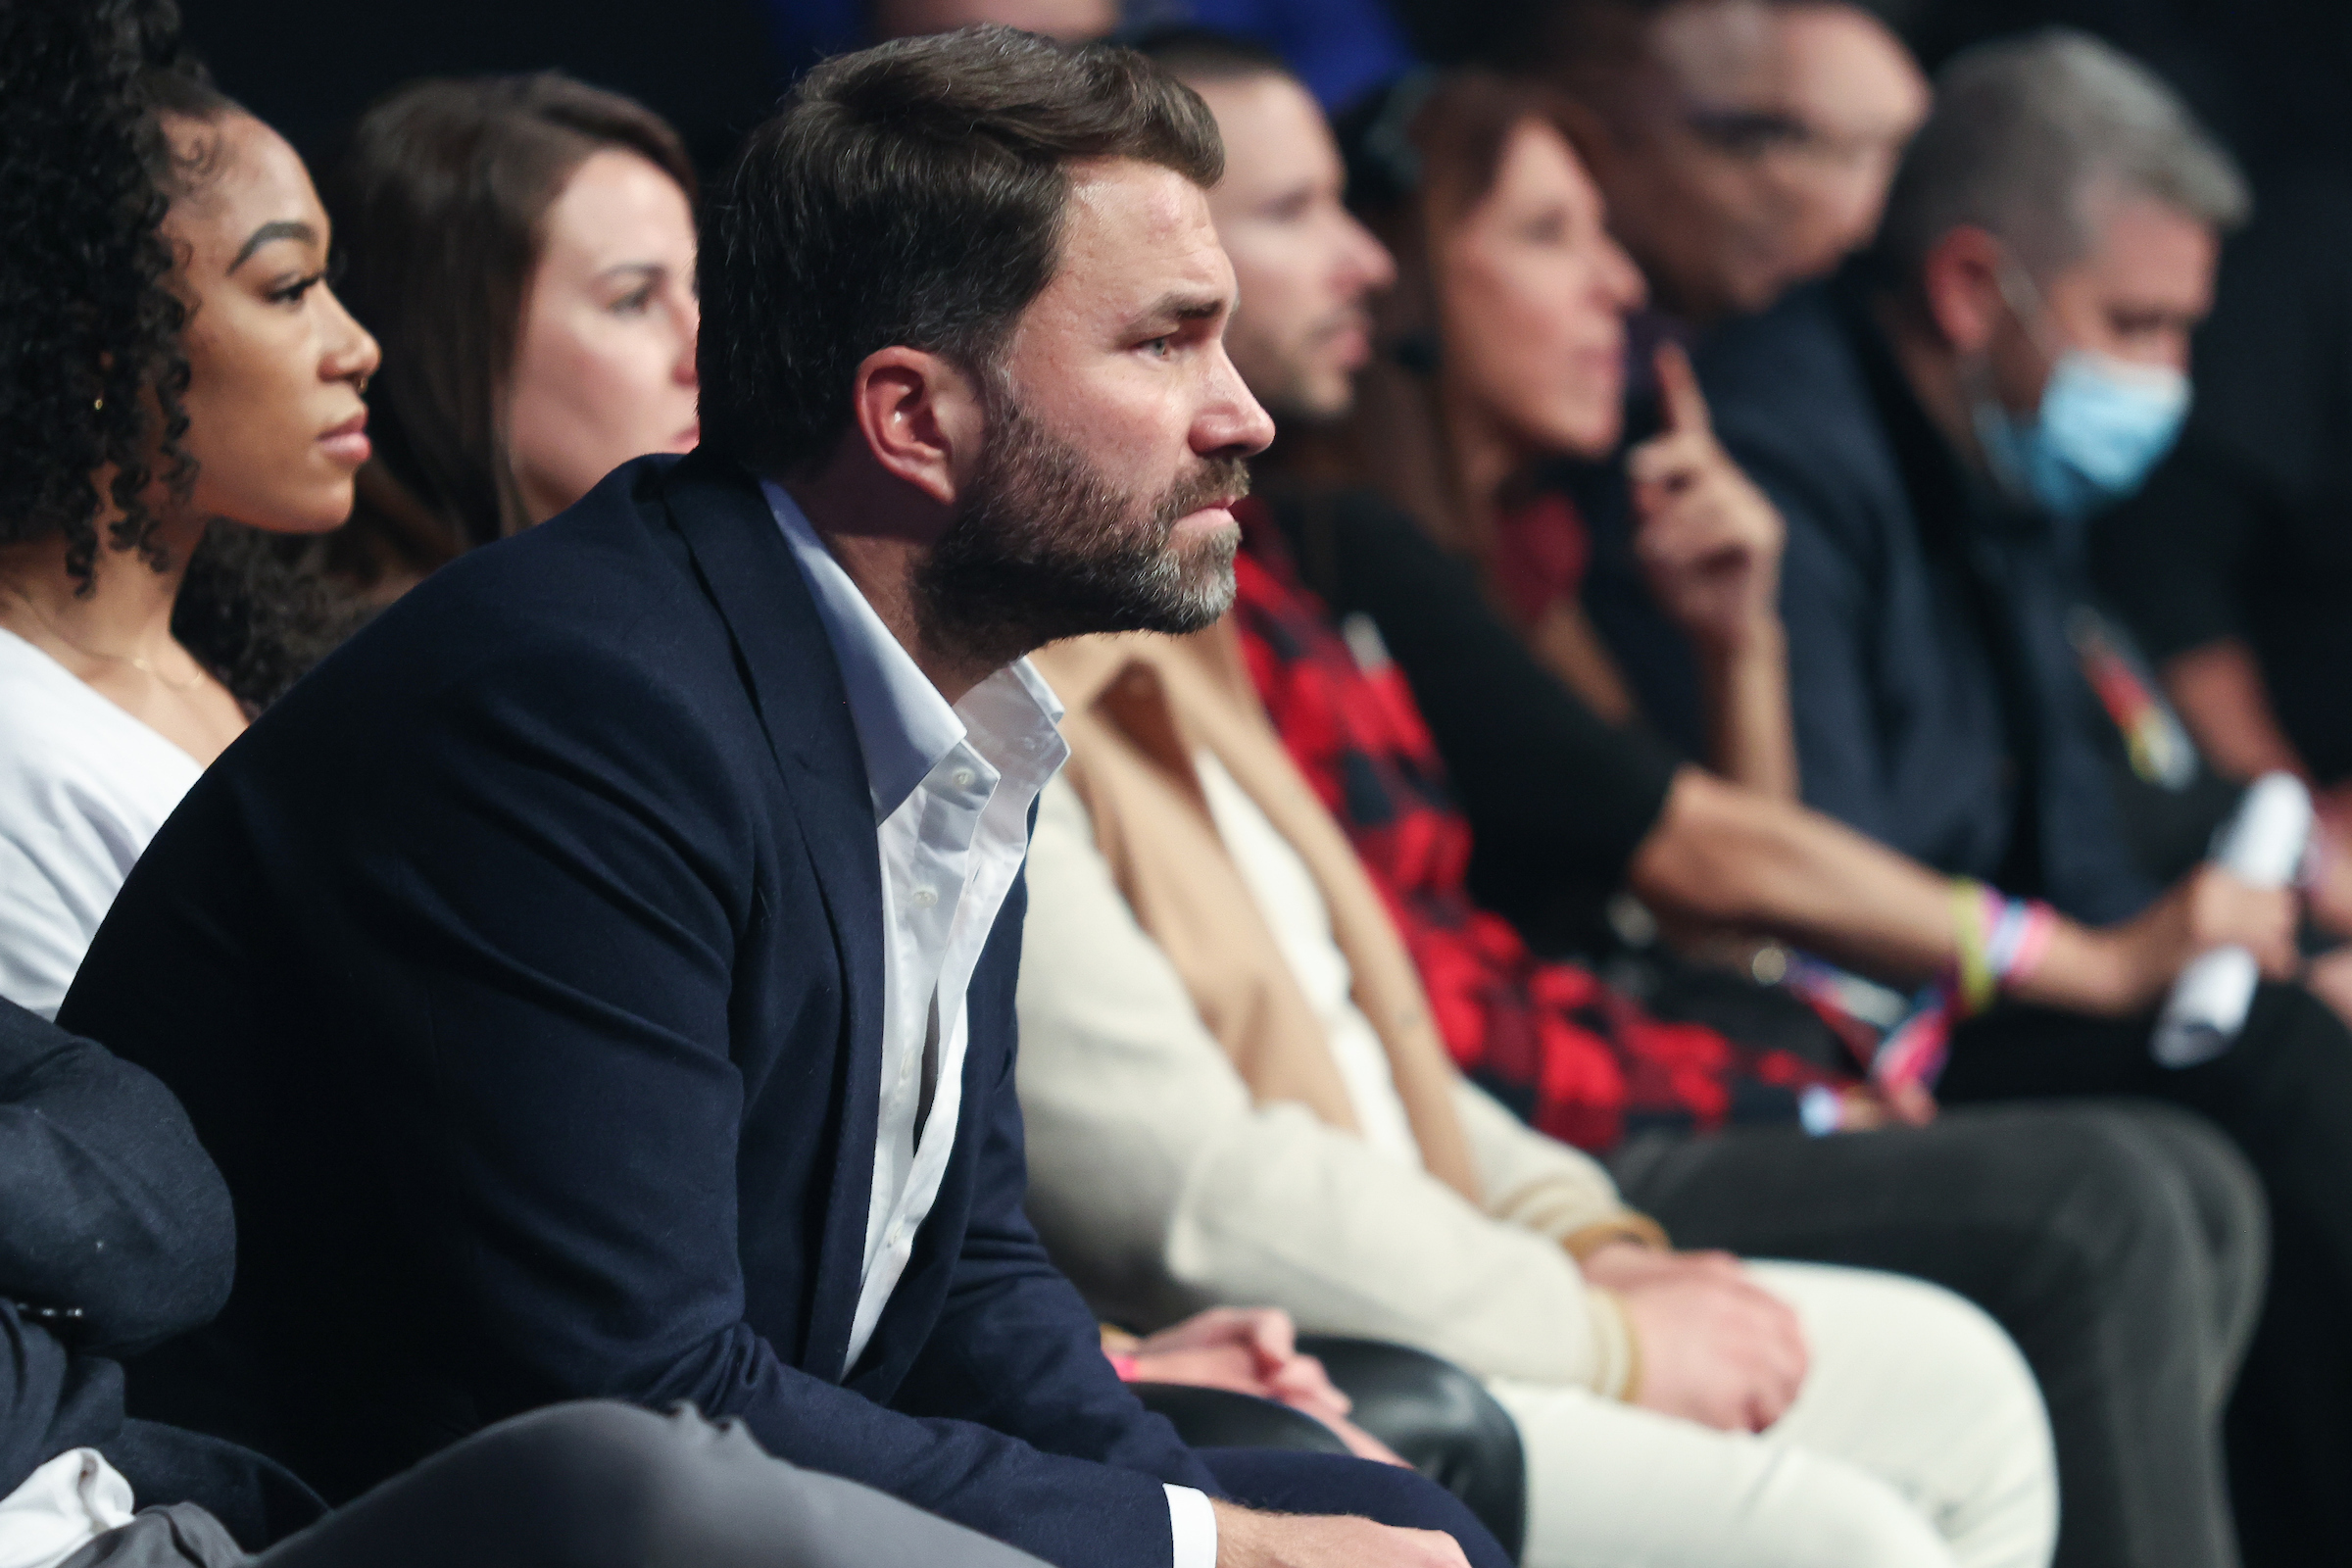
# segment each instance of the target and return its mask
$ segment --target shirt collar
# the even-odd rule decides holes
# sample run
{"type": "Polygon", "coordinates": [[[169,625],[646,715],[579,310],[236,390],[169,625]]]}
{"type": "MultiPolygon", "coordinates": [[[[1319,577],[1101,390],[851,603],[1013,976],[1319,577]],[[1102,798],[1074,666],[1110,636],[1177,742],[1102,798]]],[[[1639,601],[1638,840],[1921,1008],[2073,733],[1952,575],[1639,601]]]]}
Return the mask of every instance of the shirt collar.
{"type": "MultiPolygon", "coordinates": [[[[902,646],[827,548],[790,494],[773,480],[761,480],[761,490],[808,585],[842,675],[878,823],[890,816],[967,735],[967,725],[902,646]]],[[[963,706],[990,716],[988,739],[1016,736],[1030,755],[1056,752],[1061,706],[1025,659],[994,674],[966,696],[963,706]]]]}

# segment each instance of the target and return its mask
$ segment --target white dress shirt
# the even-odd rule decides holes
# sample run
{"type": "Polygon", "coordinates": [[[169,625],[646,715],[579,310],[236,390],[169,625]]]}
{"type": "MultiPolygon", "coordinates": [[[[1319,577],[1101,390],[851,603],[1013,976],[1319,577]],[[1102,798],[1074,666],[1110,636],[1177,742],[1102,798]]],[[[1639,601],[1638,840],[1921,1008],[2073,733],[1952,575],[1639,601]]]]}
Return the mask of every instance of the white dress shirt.
{"type": "MultiPolygon", "coordinates": [[[[808,588],[839,666],[872,796],[884,910],[884,981],[879,1116],[860,1287],[843,1372],[861,1356],[911,1255],[915,1236],[932,1210],[956,1138],[968,1032],[967,994],[973,971],[1027,852],[1029,809],[1069,754],[1057,728],[1062,707],[1025,659],[994,673],[951,707],[892,634],[783,487],[764,481],[762,489],[808,588]]],[[[1168,1486],[1175,1568],[1214,1568],[1215,1518],[1203,1494],[1168,1486]]]]}
{"type": "Polygon", "coordinates": [[[202,771],[194,759],[74,675],[39,648],[0,629],[0,995],[45,1017],[53,1017],[101,920],[136,858],[202,771]]]}

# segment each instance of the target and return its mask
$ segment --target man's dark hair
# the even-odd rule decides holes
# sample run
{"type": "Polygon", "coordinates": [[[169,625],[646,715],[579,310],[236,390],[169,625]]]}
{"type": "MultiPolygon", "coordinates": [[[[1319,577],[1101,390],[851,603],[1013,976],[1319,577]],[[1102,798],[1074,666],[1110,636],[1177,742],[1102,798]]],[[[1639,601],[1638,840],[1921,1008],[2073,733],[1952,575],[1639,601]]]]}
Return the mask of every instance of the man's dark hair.
{"type": "Polygon", "coordinates": [[[782,113],[757,129],[709,209],[700,247],[702,439],[766,473],[786,473],[830,455],[850,417],[849,398],[858,365],[880,348],[901,344],[943,355],[970,373],[983,376],[1021,314],[1054,276],[1074,160],[1127,158],[1167,167],[1205,188],[1221,176],[1224,154],[1213,120],[1197,94],[1134,50],[1101,45],[1066,47],[1011,28],[990,26],[891,43],[826,62],[806,76],[782,113]]]}

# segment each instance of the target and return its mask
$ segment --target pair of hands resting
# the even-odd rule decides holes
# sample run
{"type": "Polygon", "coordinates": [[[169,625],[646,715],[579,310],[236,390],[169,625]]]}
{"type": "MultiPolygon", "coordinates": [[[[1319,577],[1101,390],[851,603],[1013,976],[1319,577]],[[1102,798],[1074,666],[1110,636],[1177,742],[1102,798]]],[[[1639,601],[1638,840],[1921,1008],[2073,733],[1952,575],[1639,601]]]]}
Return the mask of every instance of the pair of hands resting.
{"type": "Polygon", "coordinates": [[[1358,1456],[1399,1466],[1405,1462],[1377,1439],[1347,1420],[1352,1402],[1332,1382],[1319,1359],[1297,1350],[1295,1324],[1281,1308],[1212,1308],[1124,1348],[1134,1364],[1134,1381],[1217,1388],[1271,1400],[1307,1414],[1331,1429],[1358,1456]]]}
{"type": "Polygon", "coordinates": [[[1809,1354],[1798,1319],[1790,1306],[1756,1284],[1737,1258],[1721,1251],[1668,1251],[1620,1241],[1592,1253],[1581,1266],[1586,1280],[1616,1295],[1639,1347],[1641,1368],[1633,1403],[1722,1431],[1762,1432],[1781,1419],[1797,1397],[1809,1367],[1809,1354]]]}
{"type": "MultiPolygon", "coordinates": [[[[1218,1388],[1274,1400],[1308,1414],[1332,1429],[1361,1457],[1400,1465],[1404,1462],[1384,1445],[1347,1420],[1351,1401],[1331,1382],[1320,1361],[1298,1350],[1293,1321],[1280,1309],[1214,1308],[1123,1348],[1138,1381],[1218,1388]]],[[[1215,1499],[1218,1568],[1468,1568],[1459,1544],[1444,1533],[1401,1529],[1355,1517],[1269,1514],[1215,1499]]]]}
{"type": "MultiPolygon", "coordinates": [[[[1615,1293],[1641,1348],[1642,1374],[1634,1394],[1638,1405],[1721,1430],[1760,1432],[1777,1422],[1798,1396],[1809,1357],[1794,1311],[1750,1280],[1739,1260],[1724,1252],[1666,1252],[1632,1243],[1612,1243],[1593,1253],[1581,1265],[1587,1281],[1615,1293]]],[[[1364,1456],[1401,1464],[1392,1451],[1346,1420],[1349,1404],[1315,1358],[1298,1352],[1293,1322],[1280,1310],[1218,1308],[1129,1346],[1138,1380],[1224,1388],[1283,1402],[1326,1422],[1364,1456]]],[[[1401,1530],[1358,1518],[1266,1514],[1216,1501],[1219,1568],[1467,1568],[1459,1545],[1442,1533],[1401,1530]]]]}

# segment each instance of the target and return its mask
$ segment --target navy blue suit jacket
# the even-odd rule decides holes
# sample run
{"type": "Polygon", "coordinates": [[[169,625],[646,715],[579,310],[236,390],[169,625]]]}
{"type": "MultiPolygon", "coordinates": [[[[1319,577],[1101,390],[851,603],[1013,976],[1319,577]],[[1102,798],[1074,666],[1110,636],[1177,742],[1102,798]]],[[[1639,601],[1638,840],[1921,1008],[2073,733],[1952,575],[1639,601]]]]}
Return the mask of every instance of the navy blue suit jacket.
{"type": "Polygon", "coordinates": [[[281,1458],[339,1500],[489,1421],[565,1397],[606,1396],[740,1417],[772,1453],[874,1486],[1056,1562],[1166,1564],[1170,1544],[1162,1480],[1217,1492],[1203,1465],[1107,1369],[1087,1307],[1048,1260],[1023,1214],[1024,1155],[1013,1075],[1013,995],[1026,893],[1017,881],[975,973],[957,1146],[910,1264],[858,1365],[842,1369],[858,1287],[876,1134],[884,913],[871,803],[838,667],[804,582],[755,483],[715,458],[637,461],[559,518],[440,571],[311,674],[214,765],[149,848],[97,938],[61,1015],[170,1084],[231,1186],[240,1230],[236,1289],[214,1327],[142,1359],[131,1380],[139,1412],[221,1433],[281,1458]]]}

